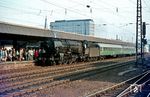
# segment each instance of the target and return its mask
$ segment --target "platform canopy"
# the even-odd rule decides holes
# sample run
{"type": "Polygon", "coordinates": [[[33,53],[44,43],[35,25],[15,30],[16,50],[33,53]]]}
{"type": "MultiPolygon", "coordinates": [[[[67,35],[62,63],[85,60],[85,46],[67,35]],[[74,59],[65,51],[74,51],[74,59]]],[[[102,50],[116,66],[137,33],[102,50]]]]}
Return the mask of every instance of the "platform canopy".
{"type": "Polygon", "coordinates": [[[109,44],[115,44],[132,46],[134,45],[133,43],[125,42],[124,42],[120,40],[113,40],[101,38],[96,37],[92,36],[88,36],[76,34],[64,32],[62,31],[57,31],[46,29],[37,28],[26,26],[19,25],[13,24],[2,22],[0,22],[0,34],[2,35],[6,34],[9,35],[9,34],[13,35],[17,35],[26,36],[35,37],[50,38],[50,37],[53,38],[67,39],[76,40],[85,40],[89,41],[102,43],[109,44]]]}

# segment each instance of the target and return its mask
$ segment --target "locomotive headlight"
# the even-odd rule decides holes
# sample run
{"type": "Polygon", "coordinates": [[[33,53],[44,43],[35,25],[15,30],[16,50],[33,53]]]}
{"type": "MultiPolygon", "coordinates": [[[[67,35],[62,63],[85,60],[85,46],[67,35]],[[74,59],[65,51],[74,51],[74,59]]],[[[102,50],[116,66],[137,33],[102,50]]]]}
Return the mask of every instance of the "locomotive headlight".
{"type": "Polygon", "coordinates": [[[88,45],[84,44],[84,48],[87,48],[87,46],[88,45]]]}

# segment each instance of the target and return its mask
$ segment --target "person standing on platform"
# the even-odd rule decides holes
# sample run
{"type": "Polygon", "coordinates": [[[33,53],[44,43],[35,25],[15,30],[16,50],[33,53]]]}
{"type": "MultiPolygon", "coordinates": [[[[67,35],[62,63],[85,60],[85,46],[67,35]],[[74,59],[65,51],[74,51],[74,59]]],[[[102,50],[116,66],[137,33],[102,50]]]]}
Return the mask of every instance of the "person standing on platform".
{"type": "Polygon", "coordinates": [[[29,60],[33,60],[33,56],[34,54],[33,49],[30,49],[29,52],[29,60]]]}
{"type": "Polygon", "coordinates": [[[25,49],[25,60],[28,61],[29,59],[29,50],[27,49],[25,49]]]}
{"type": "Polygon", "coordinates": [[[6,62],[8,54],[7,53],[7,49],[6,48],[2,51],[4,51],[4,57],[3,57],[5,62],[6,62]]]}
{"type": "Polygon", "coordinates": [[[4,61],[5,53],[4,48],[2,48],[2,59],[0,60],[4,61]]]}
{"type": "Polygon", "coordinates": [[[23,52],[24,54],[22,47],[19,52],[20,52],[19,55],[19,61],[20,61],[24,60],[23,56],[23,52]]]}
{"type": "Polygon", "coordinates": [[[8,53],[8,60],[11,61],[12,61],[12,50],[9,50],[8,53]]]}
{"type": "Polygon", "coordinates": [[[34,53],[34,60],[38,58],[37,57],[39,56],[39,50],[37,48],[34,53]]]}
{"type": "Polygon", "coordinates": [[[2,48],[0,48],[0,63],[2,60],[2,48]]]}
{"type": "Polygon", "coordinates": [[[16,57],[16,52],[14,48],[12,48],[12,61],[15,61],[16,57]]]}

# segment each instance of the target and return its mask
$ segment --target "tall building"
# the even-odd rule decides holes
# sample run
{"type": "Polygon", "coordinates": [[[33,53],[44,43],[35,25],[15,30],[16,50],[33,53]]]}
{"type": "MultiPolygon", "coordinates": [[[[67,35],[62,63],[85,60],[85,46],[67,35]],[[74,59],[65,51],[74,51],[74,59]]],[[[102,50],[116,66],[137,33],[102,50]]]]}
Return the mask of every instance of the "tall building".
{"type": "Polygon", "coordinates": [[[58,30],[66,32],[75,33],[85,35],[89,35],[94,36],[94,21],[91,19],[83,19],[79,20],[60,20],[53,22],[50,23],[50,29],[53,30],[58,30]]]}

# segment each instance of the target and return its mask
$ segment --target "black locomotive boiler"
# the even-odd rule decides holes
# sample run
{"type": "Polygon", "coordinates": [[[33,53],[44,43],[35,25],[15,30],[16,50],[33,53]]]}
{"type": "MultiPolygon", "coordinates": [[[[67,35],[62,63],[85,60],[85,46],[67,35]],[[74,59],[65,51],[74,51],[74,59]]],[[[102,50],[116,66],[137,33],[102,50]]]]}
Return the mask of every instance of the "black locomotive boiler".
{"type": "Polygon", "coordinates": [[[39,54],[38,58],[36,59],[36,63],[40,65],[45,65],[62,64],[70,64],[75,63],[81,61],[98,60],[100,57],[100,48],[97,44],[97,43],[90,42],[86,41],[73,40],[61,39],[52,38],[45,41],[41,42],[40,47],[41,48],[39,54]]]}

